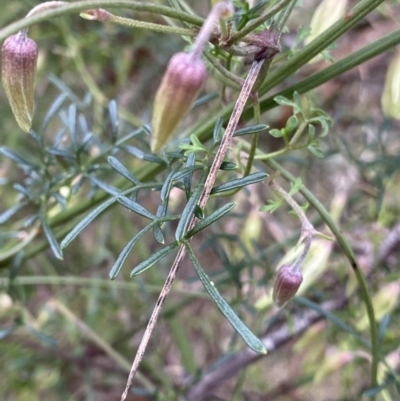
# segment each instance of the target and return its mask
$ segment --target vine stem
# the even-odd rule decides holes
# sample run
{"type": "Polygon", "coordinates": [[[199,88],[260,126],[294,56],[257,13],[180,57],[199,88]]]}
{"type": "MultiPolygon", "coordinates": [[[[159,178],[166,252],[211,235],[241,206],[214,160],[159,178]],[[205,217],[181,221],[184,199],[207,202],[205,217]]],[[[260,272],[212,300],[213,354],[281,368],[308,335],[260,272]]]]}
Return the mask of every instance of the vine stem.
{"type": "MultiPolygon", "coordinates": [[[[259,61],[254,61],[237,100],[227,126],[226,130],[211,167],[205,183],[204,188],[199,200],[198,206],[202,209],[205,207],[216,179],[219,170],[232,139],[234,133],[249,96],[263,64],[266,61],[263,59],[259,61]]],[[[121,401],[125,400],[139,366],[142,360],[149,341],[164,302],[171,289],[177,273],[186,255],[186,249],[185,244],[181,244],[177,254],[159,296],[141,340],[132,365],[127,382],[126,387],[121,397],[121,401]]],[[[188,231],[193,228],[197,220],[193,215],[189,226],[188,231]]]]}

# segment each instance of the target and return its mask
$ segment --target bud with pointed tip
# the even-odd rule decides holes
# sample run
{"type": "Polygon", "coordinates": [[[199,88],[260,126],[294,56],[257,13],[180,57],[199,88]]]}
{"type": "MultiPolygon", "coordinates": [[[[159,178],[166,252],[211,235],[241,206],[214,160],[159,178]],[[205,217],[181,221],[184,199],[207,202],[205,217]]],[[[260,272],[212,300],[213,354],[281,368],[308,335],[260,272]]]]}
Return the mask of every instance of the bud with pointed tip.
{"type": "Polygon", "coordinates": [[[302,282],[303,278],[301,271],[293,269],[291,265],[282,265],[275,280],[273,291],[273,300],[275,304],[279,307],[284,306],[296,293],[300,286],[302,282]]]}
{"type": "Polygon", "coordinates": [[[152,153],[158,153],[168,142],[178,125],[182,120],[194,101],[205,81],[207,76],[206,65],[199,57],[195,56],[191,53],[180,52],[174,55],[170,60],[155,98],[152,122],[153,136],[151,146],[152,153]]]}
{"type": "Polygon", "coordinates": [[[3,44],[2,49],[2,83],[16,120],[21,129],[26,132],[30,131],[32,121],[34,102],[34,88],[38,51],[36,43],[28,37],[26,31],[23,30],[7,38],[3,44]]]}

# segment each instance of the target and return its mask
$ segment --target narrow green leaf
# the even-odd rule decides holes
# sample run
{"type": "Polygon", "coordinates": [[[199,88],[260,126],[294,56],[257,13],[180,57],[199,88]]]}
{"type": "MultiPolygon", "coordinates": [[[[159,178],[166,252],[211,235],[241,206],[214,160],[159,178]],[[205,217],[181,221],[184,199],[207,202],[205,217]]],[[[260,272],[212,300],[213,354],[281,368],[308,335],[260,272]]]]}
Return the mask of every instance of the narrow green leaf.
{"type": "Polygon", "coordinates": [[[136,213],[152,220],[154,220],[156,217],[141,205],[125,196],[119,196],[117,199],[120,204],[132,211],[136,213]]]}
{"type": "Polygon", "coordinates": [[[96,185],[104,191],[109,194],[115,197],[120,195],[121,193],[121,191],[117,188],[102,181],[93,176],[89,176],[90,180],[96,185]]]}
{"type": "Polygon", "coordinates": [[[271,129],[269,132],[270,135],[276,138],[279,138],[283,136],[284,134],[283,130],[275,129],[271,129]]]}
{"type": "Polygon", "coordinates": [[[204,146],[200,141],[196,135],[191,135],[190,138],[191,142],[193,146],[200,150],[207,150],[204,146]]]}
{"type": "Polygon", "coordinates": [[[294,106],[293,109],[294,113],[296,114],[302,111],[302,107],[303,107],[300,94],[298,92],[294,92],[293,95],[294,106]]]}
{"type": "Polygon", "coordinates": [[[321,117],[320,116],[319,121],[322,127],[322,131],[320,135],[320,137],[325,137],[329,132],[329,123],[327,119],[323,117],[321,117]]]}
{"type": "MultiPolygon", "coordinates": [[[[162,244],[166,243],[165,242],[164,235],[161,228],[161,223],[154,225],[153,230],[153,236],[156,241],[162,244]]],[[[162,218],[166,216],[168,208],[168,202],[160,202],[157,209],[156,216],[158,218],[162,218]]]]}
{"type": "Polygon", "coordinates": [[[167,176],[165,180],[162,188],[160,192],[160,197],[162,202],[164,202],[168,199],[172,186],[173,182],[173,178],[175,174],[180,168],[182,164],[181,163],[177,163],[167,176]]]}
{"type": "Polygon", "coordinates": [[[61,93],[56,99],[50,107],[43,121],[42,126],[42,130],[44,130],[47,126],[50,121],[59,110],[67,97],[64,93],[61,93]]]}
{"type": "Polygon", "coordinates": [[[7,221],[13,216],[21,209],[29,203],[26,202],[22,202],[15,205],[9,209],[0,214],[0,224],[4,224],[7,221]]]}
{"type": "Polygon", "coordinates": [[[70,133],[71,141],[75,149],[77,147],[76,126],[76,106],[75,104],[71,104],[68,109],[67,124],[68,129],[70,133]]]}
{"type": "Polygon", "coordinates": [[[127,257],[136,243],[154,224],[155,223],[150,223],[150,224],[138,232],[126,245],[119,255],[117,259],[111,269],[109,275],[109,277],[112,281],[116,278],[120,271],[127,257]]]}
{"type": "Polygon", "coordinates": [[[179,180],[189,175],[195,171],[204,168],[200,165],[194,165],[192,166],[186,167],[179,171],[174,174],[172,178],[175,181],[179,180]]]}
{"type": "Polygon", "coordinates": [[[132,155],[140,160],[145,160],[150,162],[159,164],[164,165],[166,165],[166,162],[162,159],[158,157],[153,155],[154,154],[144,152],[138,148],[135,147],[130,145],[124,145],[120,147],[125,150],[132,155]]]}
{"type": "Polygon", "coordinates": [[[211,194],[214,194],[231,190],[237,188],[239,188],[255,183],[265,180],[268,176],[268,174],[263,172],[257,172],[241,178],[233,180],[215,187],[211,190],[211,194]]]}
{"type": "Polygon", "coordinates": [[[225,161],[221,163],[220,168],[221,170],[230,171],[235,170],[237,167],[238,166],[234,163],[225,161]]]}
{"type": "Polygon", "coordinates": [[[41,218],[41,225],[43,229],[43,231],[56,258],[61,259],[62,261],[63,258],[62,251],[59,244],[58,243],[45,218],[43,218],[45,217],[41,218]]]}
{"type": "Polygon", "coordinates": [[[75,227],[63,240],[60,245],[62,249],[66,248],[80,233],[85,228],[99,215],[107,208],[115,202],[116,202],[117,198],[115,197],[109,199],[105,202],[100,205],[92,211],[75,226],[75,227]]]}
{"type": "Polygon", "coordinates": [[[118,159],[112,156],[109,156],[108,159],[109,164],[120,174],[125,178],[130,181],[134,183],[136,185],[140,185],[140,181],[121,163],[118,159]]]}
{"type": "Polygon", "coordinates": [[[214,143],[216,143],[220,142],[222,138],[221,131],[222,126],[223,122],[223,118],[221,117],[219,117],[216,121],[213,132],[213,139],[214,143]]]}
{"type": "Polygon", "coordinates": [[[31,198],[31,194],[29,192],[25,187],[18,183],[14,183],[16,184],[13,184],[13,188],[24,195],[26,197],[29,199],[31,198]]]}
{"type": "Polygon", "coordinates": [[[199,220],[203,220],[204,218],[204,212],[197,204],[196,206],[193,213],[194,213],[194,214],[199,220]]]}
{"type": "Polygon", "coordinates": [[[186,234],[186,238],[189,238],[193,236],[213,223],[218,220],[226,214],[230,212],[229,211],[233,209],[236,204],[235,202],[231,202],[227,204],[218,209],[208,216],[206,217],[202,220],[191,230],[186,234]]]}
{"type": "Polygon", "coordinates": [[[310,144],[308,145],[308,149],[312,154],[318,158],[324,158],[324,154],[322,150],[319,145],[319,143],[318,141],[314,141],[310,144]]]}
{"type": "Polygon", "coordinates": [[[158,243],[163,244],[165,243],[165,238],[162,230],[160,224],[155,224],[153,227],[153,236],[154,238],[158,243]]]}
{"type": "Polygon", "coordinates": [[[201,194],[204,187],[204,183],[202,179],[202,182],[200,182],[190,198],[189,199],[183,211],[177,227],[175,234],[175,240],[180,241],[185,237],[187,229],[196,207],[201,194]]]}
{"type": "Polygon", "coordinates": [[[76,157],[75,156],[73,153],[68,150],[64,149],[56,148],[52,147],[48,147],[47,149],[46,147],[46,153],[53,156],[60,157],[67,160],[72,161],[74,161],[76,157]]]}
{"type": "Polygon", "coordinates": [[[243,339],[249,347],[257,353],[266,354],[267,352],[263,343],[251,331],[236,314],[234,311],[221,295],[215,286],[201,266],[188,243],[186,243],[187,251],[198,276],[203,285],[220,310],[228,320],[232,326],[243,339]]]}
{"type": "Polygon", "coordinates": [[[108,110],[110,118],[111,133],[112,137],[112,142],[115,143],[118,134],[119,120],[117,103],[115,100],[111,100],[108,106],[108,110]]]}
{"type": "Polygon", "coordinates": [[[54,85],[60,89],[60,91],[64,93],[73,103],[78,105],[79,107],[84,108],[85,105],[74,93],[65,83],[65,82],[60,79],[55,75],[53,74],[49,74],[49,79],[54,85]]]}
{"type": "Polygon", "coordinates": [[[297,127],[299,123],[298,119],[296,115],[291,115],[293,116],[290,116],[286,123],[286,124],[285,128],[286,132],[291,132],[297,127]]]}
{"type": "Polygon", "coordinates": [[[308,124],[308,136],[310,141],[313,141],[315,137],[315,129],[314,125],[310,124],[309,126],[308,124]]]}
{"type": "Polygon", "coordinates": [[[131,277],[139,274],[143,272],[152,266],[165,256],[174,249],[178,247],[179,243],[178,242],[174,242],[162,249],[157,252],[141,263],[133,269],[131,273],[131,277]]]}
{"type": "Polygon", "coordinates": [[[35,169],[39,169],[39,166],[32,162],[24,158],[15,152],[8,148],[4,146],[0,147],[0,154],[15,162],[19,165],[26,166],[35,169]]]}
{"type": "Polygon", "coordinates": [[[293,107],[295,107],[295,103],[285,97],[281,96],[277,96],[275,97],[274,98],[275,102],[279,104],[279,105],[283,105],[293,107]]]}
{"type": "Polygon", "coordinates": [[[157,218],[161,218],[166,216],[168,208],[168,202],[161,202],[158,206],[157,210],[156,215],[157,218]]]}
{"type": "MultiPolygon", "coordinates": [[[[192,174],[189,174],[185,176],[183,181],[186,195],[187,199],[191,198],[190,197],[191,191],[191,186],[192,174]]],[[[195,165],[196,160],[196,156],[195,153],[190,153],[187,158],[186,167],[190,167],[195,165]]]]}
{"type": "Polygon", "coordinates": [[[268,127],[268,125],[264,124],[256,124],[258,125],[254,125],[246,127],[239,129],[234,132],[233,136],[241,136],[256,133],[266,130],[268,127]]]}

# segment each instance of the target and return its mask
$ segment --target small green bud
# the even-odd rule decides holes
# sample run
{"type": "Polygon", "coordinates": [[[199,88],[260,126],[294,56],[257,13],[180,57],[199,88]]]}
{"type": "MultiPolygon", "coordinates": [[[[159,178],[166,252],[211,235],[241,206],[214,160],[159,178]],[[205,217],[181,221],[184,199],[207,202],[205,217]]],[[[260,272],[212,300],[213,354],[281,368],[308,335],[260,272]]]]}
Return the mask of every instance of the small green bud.
{"type": "Polygon", "coordinates": [[[273,291],[273,300],[275,304],[279,307],[283,306],[295,295],[301,284],[303,280],[302,274],[300,270],[295,270],[289,265],[282,265],[275,280],[273,291]]]}
{"type": "Polygon", "coordinates": [[[30,131],[32,121],[34,104],[34,88],[38,51],[36,43],[26,35],[26,31],[21,31],[16,34],[9,37],[4,41],[2,48],[2,81],[4,89],[16,120],[21,129],[26,132],[30,131]]]}
{"type": "Polygon", "coordinates": [[[382,109],[385,116],[389,118],[400,119],[400,50],[397,50],[389,65],[387,72],[383,91],[381,99],[382,109]]]}
{"type": "Polygon", "coordinates": [[[180,52],[176,54],[171,58],[155,97],[152,124],[153,133],[151,147],[152,153],[158,153],[165,146],[191,106],[202,87],[207,77],[206,65],[202,60],[193,54],[180,52]]]}

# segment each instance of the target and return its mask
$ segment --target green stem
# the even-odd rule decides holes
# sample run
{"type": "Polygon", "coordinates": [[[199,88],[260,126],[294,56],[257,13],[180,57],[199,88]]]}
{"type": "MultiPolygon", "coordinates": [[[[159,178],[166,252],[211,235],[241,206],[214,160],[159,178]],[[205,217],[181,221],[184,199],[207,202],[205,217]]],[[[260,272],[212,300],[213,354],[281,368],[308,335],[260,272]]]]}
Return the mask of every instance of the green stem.
{"type": "MultiPolygon", "coordinates": [[[[358,263],[350,246],[344,237],[328,212],[316,197],[303,185],[299,191],[304,197],[314,208],[319,214],[334,235],[338,243],[341,247],[349,262],[358,282],[360,289],[360,296],[365,305],[369,321],[371,341],[371,352],[372,356],[371,369],[371,387],[377,387],[377,377],[379,358],[379,348],[378,331],[372,301],[365,277],[358,263]]],[[[273,160],[267,160],[263,162],[274,170],[279,172],[286,181],[294,183],[296,179],[288,171],[273,160]]]]}
{"type": "Polygon", "coordinates": [[[110,14],[110,18],[109,22],[115,23],[119,25],[128,27],[133,28],[145,29],[150,30],[157,32],[176,34],[182,35],[183,36],[196,37],[197,33],[197,30],[189,29],[185,28],[175,27],[148,22],[136,20],[131,19],[117,16],[110,14]]]}
{"type": "Polygon", "coordinates": [[[34,24],[58,17],[76,13],[90,9],[103,7],[112,8],[124,8],[142,12],[147,12],[162,15],[184,21],[197,26],[202,26],[204,19],[169,7],[129,0],[84,0],[66,4],[55,9],[51,9],[15,22],[0,30],[0,43],[9,36],[17,32],[34,24]]]}

